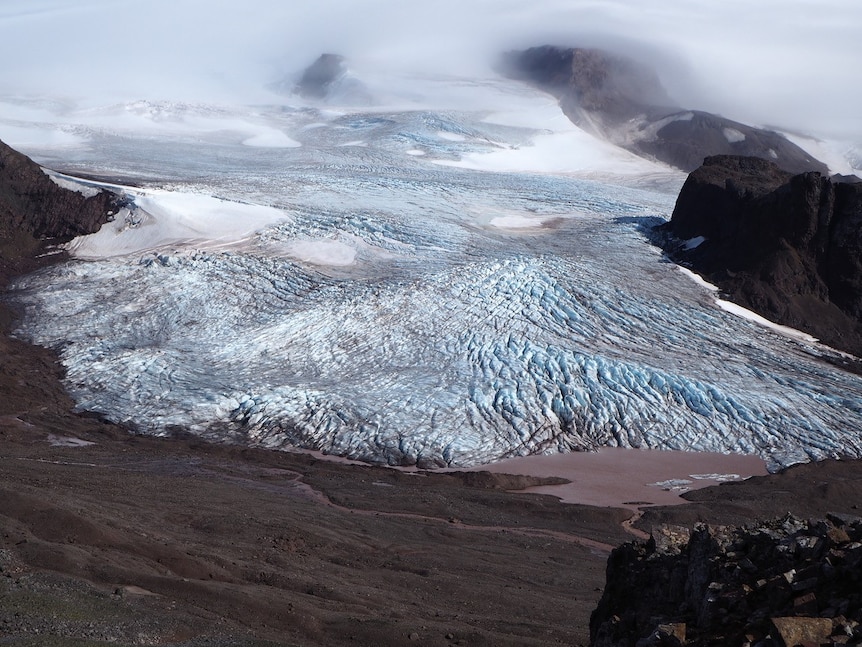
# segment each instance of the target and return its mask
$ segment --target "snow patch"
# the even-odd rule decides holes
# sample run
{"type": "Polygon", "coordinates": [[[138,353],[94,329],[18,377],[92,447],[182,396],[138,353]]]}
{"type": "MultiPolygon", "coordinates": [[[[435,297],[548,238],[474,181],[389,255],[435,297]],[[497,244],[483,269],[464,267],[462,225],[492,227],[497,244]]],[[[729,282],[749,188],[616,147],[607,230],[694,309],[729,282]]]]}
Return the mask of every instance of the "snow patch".
{"type": "Polygon", "coordinates": [[[31,151],[76,148],[82,147],[87,143],[88,139],[79,135],[57,128],[46,126],[23,127],[4,123],[0,123],[0,140],[16,150],[32,155],[31,151]]]}
{"type": "Polygon", "coordinates": [[[126,192],[133,197],[134,207],[122,209],[113,222],[107,223],[96,233],[75,238],[66,247],[74,257],[89,259],[117,257],[155,250],[171,246],[201,249],[212,249],[244,241],[263,228],[289,218],[283,211],[270,207],[232,202],[205,195],[152,190],[136,192],[130,190],[126,192]]]}
{"type": "Polygon", "coordinates": [[[67,447],[74,448],[94,445],[95,443],[90,441],[86,441],[78,438],[66,436],[60,436],[53,434],[49,434],[47,438],[50,445],[56,447],[67,447]]]}
{"type": "Polygon", "coordinates": [[[674,491],[683,492],[688,491],[693,483],[693,481],[686,479],[670,479],[649,484],[658,487],[666,491],[674,491]]]}
{"type": "Polygon", "coordinates": [[[86,198],[90,198],[99,194],[100,190],[94,186],[86,184],[78,180],[60,175],[47,169],[42,169],[45,174],[59,187],[76,192],[82,195],[86,198]]]}
{"type": "Polygon", "coordinates": [[[728,143],[737,143],[745,141],[747,135],[736,129],[727,127],[723,129],[723,133],[728,143]]]}
{"type": "Polygon", "coordinates": [[[728,482],[742,480],[742,478],[739,474],[729,473],[731,474],[710,473],[705,474],[691,474],[689,477],[696,480],[710,480],[720,482],[728,482]]]}
{"type": "Polygon", "coordinates": [[[707,239],[703,236],[699,236],[686,240],[683,245],[683,249],[687,250],[691,250],[696,248],[700,246],[707,239]]]}
{"type": "Polygon", "coordinates": [[[348,266],[354,264],[356,255],[356,249],[342,242],[334,240],[298,240],[287,245],[287,255],[299,261],[315,265],[330,266],[348,266]]]}
{"type": "MultiPolygon", "coordinates": [[[[775,323],[758,314],[731,302],[720,299],[714,299],[720,309],[772,330],[786,336],[803,341],[812,343],[819,341],[814,337],[801,331],[775,323]]],[[[687,268],[677,264],[679,270],[694,282],[712,292],[720,292],[718,287],[710,283],[694,272],[687,268]]]]}
{"type": "Polygon", "coordinates": [[[820,139],[813,137],[792,133],[782,132],[785,137],[808,153],[828,166],[830,173],[845,175],[857,175],[860,171],[853,166],[846,142],[820,139]]]}
{"type": "Polygon", "coordinates": [[[783,335],[807,342],[817,342],[818,339],[808,334],[793,328],[775,323],[758,314],[731,302],[720,299],[716,299],[716,303],[722,310],[743,318],[757,324],[768,328],[783,335]]]}
{"type": "Polygon", "coordinates": [[[246,146],[262,148],[295,148],[302,147],[300,143],[292,139],[282,132],[276,129],[266,129],[244,140],[242,144],[246,146]]]}
{"type": "Polygon", "coordinates": [[[675,266],[686,276],[697,284],[706,289],[713,292],[718,292],[719,288],[713,284],[710,283],[694,272],[687,268],[680,265],[675,266]]]}
{"type": "Polygon", "coordinates": [[[521,215],[508,215],[506,216],[499,216],[490,220],[489,224],[494,227],[502,229],[532,229],[541,228],[544,224],[544,220],[537,218],[533,218],[521,215]]]}

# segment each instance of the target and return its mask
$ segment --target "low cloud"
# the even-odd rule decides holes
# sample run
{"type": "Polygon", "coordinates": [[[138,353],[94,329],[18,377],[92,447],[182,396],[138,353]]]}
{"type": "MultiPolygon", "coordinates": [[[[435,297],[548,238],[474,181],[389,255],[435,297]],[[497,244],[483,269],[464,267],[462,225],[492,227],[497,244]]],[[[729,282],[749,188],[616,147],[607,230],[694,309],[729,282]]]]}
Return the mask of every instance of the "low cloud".
{"type": "Polygon", "coordinates": [[[206,99],[225,101],[258,101],[266,84],[299,71],[323,52],[342,53],[361,67],[464,76],[487,74],[500,51],[542,44],[605,46],[654,65],[671,95],[682,105],[709,110],[758,125],[774,125],[818,134],[862,139],[862,121],[857,117],[862,95],[858,63],[862,58],[862,4],[852,0],[778,0],[670,3],[665,0],[534,0],[440,0],[435,3],[406,3],[395,0],[303,0],[287,3],[276,0],[80,0],[73,5],[55,0],[7,0],[0,9],[0,53],[8,63],[0,74],[0,96],[21,93],[74,97],[89,102],[145,98],[206,99]]]}

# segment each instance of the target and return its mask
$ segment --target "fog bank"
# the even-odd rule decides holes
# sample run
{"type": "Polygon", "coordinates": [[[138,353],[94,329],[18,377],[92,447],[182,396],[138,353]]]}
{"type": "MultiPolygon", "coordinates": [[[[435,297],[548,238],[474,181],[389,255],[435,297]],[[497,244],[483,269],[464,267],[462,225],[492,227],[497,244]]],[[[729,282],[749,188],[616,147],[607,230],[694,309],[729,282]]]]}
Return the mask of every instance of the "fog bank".
{"type": "Polygon", "coordinates": [[[682,105],[709,110],[758,125],[774,125],[827,136],[862,139],[862,120],[858,116],[862,87],[858,63],[862,58],[862,3],[846,0],[781,0],[669,3],[664,0],[538,0],[528,5],[519,0],[441,0],[433,5],[382,0],[300,0],[288,4],[272,0],[82,0],[73,5],[57,0],[7,0],[0,8],[0,53],[9,62],[0,74],[0,97],[18,94],[60,96],[91,103],[146,98],[242,102],[266,100],[266,85],[297,73],[323,51],[346,55],[359,73],[370,69],[412,73],[472,76],[487,74],[500,51],[542,44],[603,46],[628,53],[655,66],[672,96],[682,105]]]}

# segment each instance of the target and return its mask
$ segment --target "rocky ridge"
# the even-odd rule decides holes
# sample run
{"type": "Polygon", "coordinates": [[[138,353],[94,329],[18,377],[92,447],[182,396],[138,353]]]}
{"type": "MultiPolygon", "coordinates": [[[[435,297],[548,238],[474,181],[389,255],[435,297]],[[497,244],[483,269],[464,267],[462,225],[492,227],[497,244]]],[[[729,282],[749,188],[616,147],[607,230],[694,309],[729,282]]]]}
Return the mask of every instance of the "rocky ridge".
{"type": "Polygon", "coordinates": [[[862,519],[839,514],[828,514],[825,519],[801,520],[789,514],[782,518],[746,527],[710,527],[701,523],[690,533],[666,526],[646,542],[628,543],[614,550],[608,562],[607,583],[601,600],[591,619],[591,643],[594,647],[705,646],[747,645],[765,647],[860,644],[862,633],[862,519]]]}
{"type": "Polygon", "coordinates": [[[328,104],[349,105],[368,105],[374,102],[368,89],[362,81],[351,74],[346,57],[332,53],[323,53],[317,59],[304,69],[296,82],[291,75],[270,87],[277,92],[288,95],[297,95],[307,100],[328,104]]]}
{"type": "MultiPolygon", "coordinates": [[[[93,233],[117,214],[124,198],[112,192],[90,188],[82,192],[63,187],[32,160],[0,141],[0,288],[4,287],[9,276],[34,270],[47,262],[46,258],[38,259],[46,247],[58,245],[80,235],[93,233]]],[[[51,254],[52,259],[64,258],[64,253],[51,254]]],[[[6,319],[0,312],[0,321],[6,319]]]]}
{"type": "Polygon", "coordinates": [[[36,238],[49,239],[66,239],[95,232],[116,212],[118,196],[110,192],[96,189],[86,193],[65,188],[52,179],[40,166],[0,141],[0,236],[7,237],[24,233],[36,238]]]}
{"type": "Polygon", "coordinates": [[[643,157],[657,160],[687,171],[696,169],[707,156],[723,154],[753,156],[775,161],[781,168],[796,173],[813,170],[826,173],[827,167],[779,133],[746,125],[708,112],[680,108],[667,94],[655,72],[647,67],[630,59],[597,49],[544,46],[506,53],[500,69],[508,76],[531,84],[557,97],[564,113],[579,127],[643,157]]]}
{"type": "Polygon", "coordinates": [[[689,266],[722,289],[729,299],[772,320],[807,332],[834,347],[862,357],[862,185],[857,178],[830,178],[816,171],[793,175],[769,161],[751,157],[719,156],[707,158],[702,166],[689,175],[679,195],[670,222],[660,228],[660,233],[672,235],[660,241],[673,259],[689,266]]]}

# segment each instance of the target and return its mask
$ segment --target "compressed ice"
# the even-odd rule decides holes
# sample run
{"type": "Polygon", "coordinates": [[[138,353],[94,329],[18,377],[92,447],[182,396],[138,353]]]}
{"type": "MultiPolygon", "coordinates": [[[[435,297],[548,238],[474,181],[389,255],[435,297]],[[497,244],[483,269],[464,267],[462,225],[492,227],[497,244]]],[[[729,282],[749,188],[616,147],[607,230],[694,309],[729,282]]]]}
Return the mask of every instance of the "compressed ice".
{"type": "Polygon", "coordinates": [[[251,145],[241,126],[237,135],[199,125],[215,113],[219,123],[248,123],[241,115],[183,105],[168,129],[109,131],[82,123],[77,130],[91,145],[62,153],[65,170],[112,171],[137,182],[128,211],[100,233],[74,242],[80,257],[17,281],[13,296],[26,313],[16,334],[57,350],[67,370],[67,384],[81,409],[97,411],[142,433],[167,434],[178,426],[213,440],[274,448],[300,446],[377,463],[466,466],[518,455],[585,450],[605,446],[701,450],[758,454],[773,467],[824,456],[862,455],[862,380],[823,360],[832,352],[719,308],[713,292],[676,269],[648,241],[643,230],[669,217],[682,176],[595,143],[566,160],[567,146],[590,141],[570,125],[530,126],[530,101],[547,113],[548,100],[525,89],[514,105],[527,106],[517,117],[480,110],[324,110],[255,107],[254,127],[271,134],[251,145]],[[194,123],[192,138],[176,131],[184,122],[194,123]]]}

